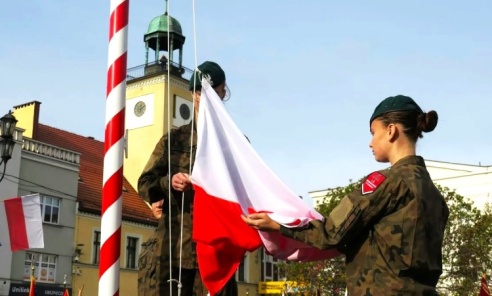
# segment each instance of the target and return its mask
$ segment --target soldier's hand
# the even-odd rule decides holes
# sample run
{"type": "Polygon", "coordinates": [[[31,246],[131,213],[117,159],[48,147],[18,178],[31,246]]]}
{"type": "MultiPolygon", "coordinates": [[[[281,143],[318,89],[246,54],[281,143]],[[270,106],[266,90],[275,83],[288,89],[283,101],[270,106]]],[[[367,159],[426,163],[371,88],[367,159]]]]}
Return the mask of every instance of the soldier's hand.
{"type": "Polygon", "coordinates": [[[251,214],[246,217],[246,216],[242,215],[241,217],[243,220],[245,222],[250,226],[258,230],[267,231],[279,231],[280,229],[280,224],[279,224],[271,219],[266,213],[254,213],[256,214],[251,214]]]}
{"type": "Polygon", "coordinates": [[[171,182],[172,187],[177,191],[184,191],[189,188],[191,188],[191,181],[189,175],[185,173],[178,173],[174,175],[173,176],[171,182]]]}

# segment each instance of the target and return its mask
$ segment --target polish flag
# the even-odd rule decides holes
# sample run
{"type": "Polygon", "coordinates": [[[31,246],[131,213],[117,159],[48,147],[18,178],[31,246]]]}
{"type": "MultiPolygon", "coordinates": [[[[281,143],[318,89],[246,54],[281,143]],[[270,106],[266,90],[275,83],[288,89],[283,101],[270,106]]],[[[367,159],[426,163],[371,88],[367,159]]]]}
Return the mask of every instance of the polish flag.
{"type": "Polygon", "coordinates": [[[8,199],[4,200],[6,214],[12,251],[16,251],[34,248],[44,248],[44,244],[40,200],[39,194],[33,194],[20,197],[8,199]]]}
{"type": "Polygon", "coordinates": [[[202,82],[202,90],[199,108],[197,131],[197,146],[196,157],[191,177],[195,191],[194,207],[193,238],[197,244],[197,258],[201,276],[211,296],[217,293],[235,273],[245,254],[264,246],[268,253],[281,260],[306,261],[333,258],[340,254],[335,250],[319,250],[289,238],[284,237],[277,232],[264,232],[255,230],[244,223],[240,215],[256,212],[267,212],[273,220],[287,227],[297,227],[304,226],[314,219],[323,220],[322,215],[310,207],[282,182],[261,159],[230,117],[220,99],[205,78],[202,82]]]}

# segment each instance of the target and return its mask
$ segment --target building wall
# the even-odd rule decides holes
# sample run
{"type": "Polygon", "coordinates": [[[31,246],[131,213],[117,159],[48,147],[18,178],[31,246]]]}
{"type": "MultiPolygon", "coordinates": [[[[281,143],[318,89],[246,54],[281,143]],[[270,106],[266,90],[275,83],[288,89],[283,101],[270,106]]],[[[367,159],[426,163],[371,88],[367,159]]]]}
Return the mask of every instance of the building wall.
{"type": "Polygon", "coordinates": [[[260,257],[261,248],[251,253],[246,254],[244,263],[238,269],[236,273],[236,278],[238,285],[238,295],[258,295],[257,291],[258,287],[258,282],[260,281],[261,269],[261,264],[260,257]],[[240,271],[238,271],[243,267],[245,277],[242,280],[239,276],[240,271]]]}
{"type": "Polygon", "coordinates": [[[444,163],[433,161],[426,161],[427,166],[430,174],[435,183],[448,188],[454,190],[459,194],[472,201],[477,208],[482,209],[484,208],[486,203],[492,203],[492,166],[473,166],[464,164],[444,163]]]}
{"type": "MultiPolygon", "coordinates": [[[[10,243],[5,210],[2,200],[18,196],[19,187],[18,182],[19,172],[20,174],[21,158],[22,134],[23,130],[17,129],[14,136],[16,142],[11,159],[7,162],[5,174],[7,174],[0,183],[0,242],[2,245],[0,248],[0,296],[8,295],[8,291],[10,286],[11,269],[5,267],[10,267],[12,263],[12,256],[13,254],[10,249],[10,243]]],[[[0,169],[3,171],[5,165],[1,164],[0,169]]]]}
{"type": "MultiPolygon", "coordinates": [[[[128,83],[126,92],[127,106],[125,119],[128,132],[128,156],[124,160],[124,176],[136,190],[137,188],[137,181],[149,157],[158,141],[168,130],[167,122],[168,122],[167,114],[174,114],[168,111],[167,91],[168,92],[166,76],[160,75],[128,83]],[[146,106],[144,114],[139,116],[135,115],[135,104],[140,101],[145,102],[146,106]]],[[[187,88],[187,83],[182,79],[171,77],[170,101],[169,102],[171,110],[174,110],[173,97],[176,95],[191,101],[191,95],[187,88]]]]}
{"type": "MultiPolygon", "coordinates": [[[[95,252],[94,239],[94,231],[100,231],[101,220],[100,216],[83,213],[78,212],[76,219],[76,223],[75,246],[80,249],[81,253],[78,261],[73,263],[73,269],[74,273],[72,281],[72,285],[73,291],[77,291],[84,286],[83,295],[97,295],[98,291],[99,271],[99,266],[93,262],[95,252]]],[[[126,237],[129,235],[140,238],[137,251],[137,260],[140,249],[140,244],[146,241],[154,233],[154,228],[150,226],[132,223],[123,221],[121,231],[120,266],[120,295],[137,295],[137,285],[138,273],[137,269],[126,269],[126,237]]],[[[149,209],[149,215],[151,214],[149,209]]]]}
{"type": "Polygon", "coordinates": [[[73,250],[75,201],[77,196],[78,174],[78,163],[71,163],[38,153],[23,150],[19,178],[19,184],[18,195],[21,196],[35,193],[39,193],[44,196],[58,198],[60,202],[59,205],[58,220],[54,223],[43,222],[44,248],[15,252],[12,257],[11,272],[11,280],[16,282],[29,281],[25,274],[26,262],[26,252],[56,256],[56,266],[54,278],[54,282],[49,282],[49,284],[60,285],[64,282],[65,276],[69,279],[71,275],[72,259],[73,250]]]}

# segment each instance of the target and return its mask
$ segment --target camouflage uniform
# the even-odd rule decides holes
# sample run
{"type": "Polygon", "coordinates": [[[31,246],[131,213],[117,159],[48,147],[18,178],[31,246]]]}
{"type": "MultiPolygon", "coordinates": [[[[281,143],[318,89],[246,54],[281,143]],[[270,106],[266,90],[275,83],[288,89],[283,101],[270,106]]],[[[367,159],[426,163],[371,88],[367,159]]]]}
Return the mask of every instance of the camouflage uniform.
{"type": "MultiPolygon", "coordinates": [[[[140,281],[149,284],[148,288],[141,291],[139,295],[169,295],[170,263],[172,267],[172,279],[178,279],[178,272],[180,264],[182,269],[181,273],[182,291],[183,296],[194,295],[203,295],[203,289],[193,288],[203,286],[194,282],[198,269],[196,254],[196,246],[192,239],[192,231],[194,190],[188,189],[184,192],[178,192],[171,188],[171,196],[169,196],[170,179],[168,175],[169,162],[172,176],[178,173],[189,173],[190,165],[195,161],[190,159],[191,147],[193,158],[196,153],[196,128],[193,132],[193,140],[190,144],[192,132],[191,123],[172,130],[169,137],[165,135],[159,140],[138,181],[138,190],[140,195],[146,202],[151,203],[164,199],[162,214],[156,232],[155,250],[151,265],[151,269],[140,281]],[[168,142],[170,138],[170,159],[168,155],[168,142]],[[169,229],[171,233],[171,243],[169,239],[169,229]],[[169,210],[169,199],[172,204],[169,210]],[[183,232],[181,241],[181,226],[183,232]],[[171,255],[169,249],[171,245],[171,255]]],[[[221,292],[216,295],[237,295],[237,285],[234,277],[232,277],[221,292]]],[[[177,290],[174,290],[173,295],[177,295],[177,290]]],[[[174,289],[177,284],[173,283],[174,289]]]]}
{"type": "Polygon", "coordinates": [[[418,156],[409,156],[397,162],[389,169],[373,173],[362,183],[360,188],[346,196],[324,221],[313,221],[307,226],[301,229],[289,229],[282,226],[280,231],[284,235],[322,249],[329,248],[336,248],[346,255],[346,270],[348,295],[437,295],[435,287],[442,272],[442,242],[449,211],[444,199],[431,180],[422,158],[418,156]]]}

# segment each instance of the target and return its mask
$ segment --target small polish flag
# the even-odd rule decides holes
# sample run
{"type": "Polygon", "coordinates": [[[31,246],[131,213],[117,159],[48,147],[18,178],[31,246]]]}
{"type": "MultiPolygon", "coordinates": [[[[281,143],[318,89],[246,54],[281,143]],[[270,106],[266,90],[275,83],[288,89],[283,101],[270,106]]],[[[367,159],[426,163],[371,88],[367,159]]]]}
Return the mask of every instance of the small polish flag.
{"type": "Polygon", "coordinates": [[[44,243],[40,202],[40,198],[39,194],[28,195],[4,200],[6,214],[11,246],[11,251],[16,251],[34,248],[44,248],[44,243]]]}

